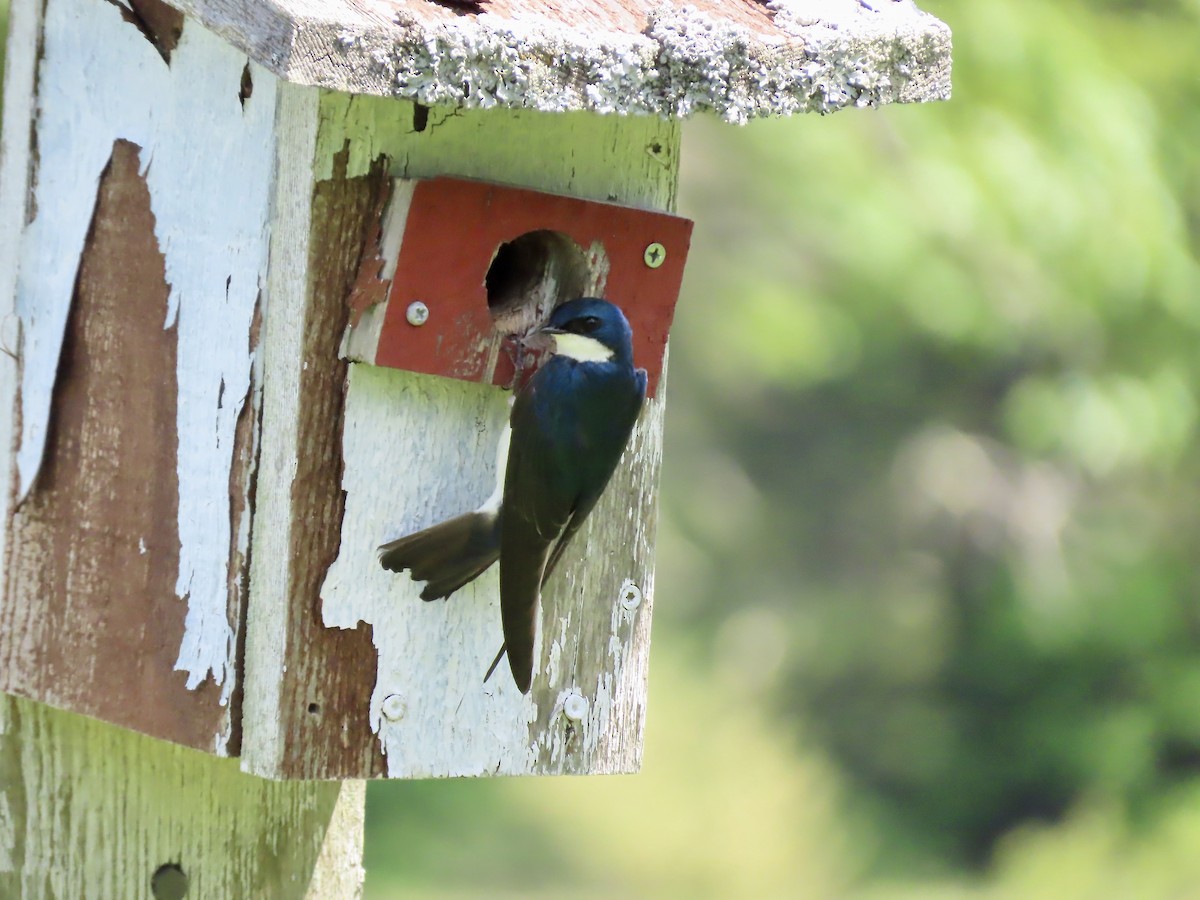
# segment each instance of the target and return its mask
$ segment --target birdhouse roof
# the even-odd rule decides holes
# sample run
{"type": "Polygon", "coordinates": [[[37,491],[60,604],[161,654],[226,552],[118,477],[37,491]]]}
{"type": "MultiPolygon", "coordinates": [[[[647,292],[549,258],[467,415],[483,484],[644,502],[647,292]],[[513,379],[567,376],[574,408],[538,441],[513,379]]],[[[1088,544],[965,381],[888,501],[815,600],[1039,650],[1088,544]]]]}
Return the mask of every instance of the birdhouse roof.
{"type": "Polygon", "coordinates": [[[398,97],[428,105],[501,106],[552,111],[585,110],[602,113],[645,113],[677,118],[708,109],[735,123],[765,115],[832,111],[841,107],[945,99],[950,91],[950,31],[942,23],[907,0],[508,0],[169,0],[285,80],[345,92],[398,97]]]}

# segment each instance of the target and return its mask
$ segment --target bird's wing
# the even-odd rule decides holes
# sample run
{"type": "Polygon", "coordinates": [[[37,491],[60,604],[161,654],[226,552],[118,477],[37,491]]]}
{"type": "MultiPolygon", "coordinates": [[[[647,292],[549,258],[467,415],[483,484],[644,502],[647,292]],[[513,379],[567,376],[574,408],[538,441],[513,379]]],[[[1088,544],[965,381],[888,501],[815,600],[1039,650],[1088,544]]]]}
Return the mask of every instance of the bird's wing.
{"type": "MultiPolygon", "coordinates": [[[[607,487],[608,479],[594,485],[594,489],[579,496],[571,512],[570,517],[552,550],[542,577],[542,585],[546,582],[559,562],[570,540],[590,513],[607,487]]],[[[643,369],[638,369],[635,373],[638,389],[636,402],[632,407],[629,427],[631,431],[644,399],[647,385],[647,372],[643,369]]],[[[627,435],[622,442],[627,441],[627,435]]],[[[614,467],[619,459],[614,461],[614,467]]]]}
{"type": "Polygon", "coordinates": [[[486,570],[499,557],[499,541],[496,515],[488,511],[478,511],[458,516],[429,528],[382,545],[379,549],[380,562],[383,568],[394,572],[411,571],[413,580],[427,582],[420,596],[426,601],[449,596],[486,570]]]}
{"type": "Polygon", "coordinates": [[[500,519],[500,587],[503,634],[514,679],[522,692],[528,692],[532,680],[533,654],[540,587],[551,550],[560,539],[571,520],[575,501],[554,480],[555,466],[551,463],[557,449],[550,435],[554,432],[535,419],[536,384],[532,384],[517,397],[511,416],[513,439],[509,452],[504,491],[504,507],[500,519]]]}
{"type": "Polygon", "coordinates": [[[555,543],[551,551],[541,579],[541,584],[545,584],[561,558],[568,543],[587,517],[603,492],[603,485],[600,490],[586,497],[582,497],[573,510],[558,539],[555,543]]]}

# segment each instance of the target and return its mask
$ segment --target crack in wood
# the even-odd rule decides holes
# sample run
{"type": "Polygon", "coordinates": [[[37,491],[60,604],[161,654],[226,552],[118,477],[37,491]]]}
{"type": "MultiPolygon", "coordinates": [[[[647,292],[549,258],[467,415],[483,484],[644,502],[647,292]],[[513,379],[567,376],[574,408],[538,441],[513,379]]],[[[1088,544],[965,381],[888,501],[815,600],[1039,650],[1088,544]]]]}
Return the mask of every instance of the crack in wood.
{"type": "Polygon", "coordinates": [[[244,109],[244,107],[247,99],[251,98],[253,91],[253,81],[248,61],[243,70],[240,83],[239,95],[239,100],[244,109]]]}
{"type": "MultiPolygon", "coordinates": [[[[236,679],[230,702],[232,710],[241,711],[244,692],[244,665],[252,539],[253,519],[250,513],[254,509],[261,430],[261,376],[256,366],[252,371],[235,429],[233,453],[229,476],[230,516],[229,563],[227,581],[229,597],[228,614],[236,629],[234,654],[236,679]]],[[[261,292],[256,302],[248,340],[248,352],[251,358],[256,358],[262,323],[261,292]]],[[[231,756],[240,755],[242,728],[241,715],[232,716],[225,751],[231,756]]]]}

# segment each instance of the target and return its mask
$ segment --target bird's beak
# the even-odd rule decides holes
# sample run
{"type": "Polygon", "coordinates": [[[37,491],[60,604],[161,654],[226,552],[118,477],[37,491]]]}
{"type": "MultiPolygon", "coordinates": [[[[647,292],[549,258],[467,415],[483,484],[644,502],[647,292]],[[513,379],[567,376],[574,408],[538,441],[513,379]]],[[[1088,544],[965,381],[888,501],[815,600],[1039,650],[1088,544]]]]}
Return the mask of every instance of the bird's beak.
{"type": "Polygon", "coordinates": [[[553,352],[555,348],[555,336],[565,333],[560,329],[547,325],[543,325],[531,331],[522,341],[523,346],[533,351],[553,352]]]}

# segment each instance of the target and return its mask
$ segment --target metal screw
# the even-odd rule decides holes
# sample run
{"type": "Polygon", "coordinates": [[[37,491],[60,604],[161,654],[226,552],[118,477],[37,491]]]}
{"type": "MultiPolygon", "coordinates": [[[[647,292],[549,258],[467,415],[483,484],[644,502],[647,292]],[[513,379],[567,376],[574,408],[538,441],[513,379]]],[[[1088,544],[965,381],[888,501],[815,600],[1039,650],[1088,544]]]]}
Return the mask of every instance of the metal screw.
{"type": "Polygon", "coordinates": [[[582,721],[587,715],[589,705],[587,699],[580,694],[573,692],[564,699],[563,711],[567,718],[576,721],[582,721]]]}
{"type": "Polygon", "coordinates": [[[658,242],[652,242],[645,248],[643,257],[646,265],[654,270],[664,264],[666,256],[666,250],[663,244],[658,242]]]}
{"type": "Polygon", "coordinates": [[[406,711],[406,705],[403,698],[400,694],[390,694],[382,701],[382,713],[385,718],[393,722],[400,720],[404,715],[406,711]]]}
{"type": "Polygon", "coordinates": [[[409,324],[415,327],[421,326],[428,320],[430,313],[429,309],[426,304],[419,300],[413,302],[407,307],[406,314],[406,318],[409,324]]]}
{"type": "Polygon", "coordinates": [[[623,609],[631,611],[637,608],[640,604],[642,600],[642,593],[639,587],[631,580],[626,579],[622,586],[619,602],[623,609]]]}

